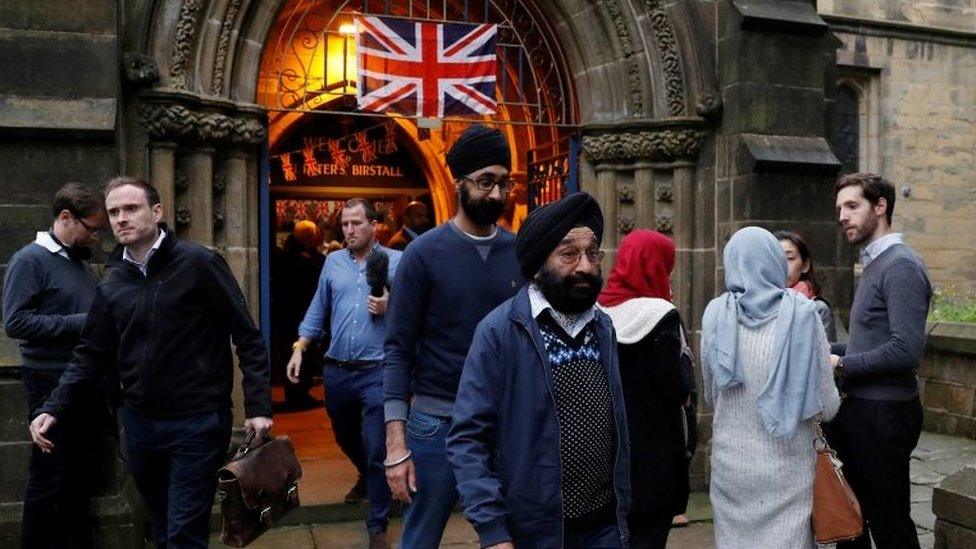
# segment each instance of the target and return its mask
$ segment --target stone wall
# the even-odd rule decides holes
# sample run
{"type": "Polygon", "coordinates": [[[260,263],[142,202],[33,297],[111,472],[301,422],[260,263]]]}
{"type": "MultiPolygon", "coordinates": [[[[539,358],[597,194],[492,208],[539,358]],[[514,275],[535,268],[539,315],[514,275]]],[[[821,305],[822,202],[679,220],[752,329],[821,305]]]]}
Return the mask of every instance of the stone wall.
{"type": "Polygon", "coordinates": [[[976,231],[976,48],[976,3],[944,0],[934,1],[826,0],[817,6],[842,44],[838,50],[839,76],[859,93],[861,101],[861,169],[877,171],[890,178],[898,190],[894,225],[922,255],[929,267],[938,292],[967,298],[976,295],[976,242],[971,237],[976,231]]]}
{"type": "Polygon", "coordinates": [[[976,468],[969,466],[948,477],[933,492],[933,511],[936,516],[934,549],[946,549],[976,546],[976,468]]]}
{"type": "Polygon", "coordinates": [[[948,323],[931,323],[928,327],[928,335],[925,353],[918,375],[924,413],[923,430],[976,439],[976,324],[948,323]]]}

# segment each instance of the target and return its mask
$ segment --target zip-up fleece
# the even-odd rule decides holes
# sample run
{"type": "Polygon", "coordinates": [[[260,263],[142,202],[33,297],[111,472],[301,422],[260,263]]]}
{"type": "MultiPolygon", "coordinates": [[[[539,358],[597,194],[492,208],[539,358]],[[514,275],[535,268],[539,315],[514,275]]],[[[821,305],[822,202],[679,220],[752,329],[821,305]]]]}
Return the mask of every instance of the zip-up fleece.
{"type": "MultiPolygon", "coordinates": [[[[553,390],[552,372],[539,327],[532,317],[527,289],[525,285],[513,298],[503,303],[481,321],[464,365],[447,444],[448,457],[453,466],[462,507],[466,516],[478,533],[482,547],[512,540],[518,548],[556,549],[564,545],[563,507],[561,483],[560,432],[553,390]]],[[[628,434],[615,337],[610,319],[604,312],[597,311],[594,319],[603,366],[609,383],[617,435],[616,461],[613,473],[613,486],[617,502],[616,517],[622,546],[626,547],[629,538],[626,519],[630,499],[628,434]]]]}
{"type": "Polygon", "coordinates": [[[246,417],[271,416],[268,355],[261,334],[250,317],[242,292],[226,262],[219,254],[204,247],[176,239],[170,232],[149,260],[145,277],[135,265],[122,260],[122,247],[117,248],[108,261],[110,269],[98,287],[82,333],[81,341],[58,387],[40,410],[58,416],[68,411],[78,392],[85,391],[91,382],[116,375],[120,381],[122,405],[143,416],[154,419],[170,419],[193,414],[230,408],[233,382],[233,363],[230,344],[233,339],[242,369],[246,417]]]}

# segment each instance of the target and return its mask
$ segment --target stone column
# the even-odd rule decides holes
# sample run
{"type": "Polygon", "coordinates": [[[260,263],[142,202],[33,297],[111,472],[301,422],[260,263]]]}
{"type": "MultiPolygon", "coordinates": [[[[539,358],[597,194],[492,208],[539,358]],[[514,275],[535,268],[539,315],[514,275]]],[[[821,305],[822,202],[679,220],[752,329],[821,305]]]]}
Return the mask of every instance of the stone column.
{"type": "Polygon", "coordinates": [[[634,195],[635,223],[637,227],[654,227],[650,224],[655,218],[655,181],[653,165],[652,163],[640,161],[634,164],[634,195]]]}
{"type": "Polygon", "coordinates": [[[236,148],[231,150],[219,160],[216,172],[225,183],[223,217],[226,252],[225,256],[241,287],[247,289],[248,278],[247,237],[247,218],[255,213],[247,209],[247,162],[249,155],[245,151],[236,148]]]}
{"type": "Polygon", "coordinates": [[[175,227],[175,197],[176,143],[165,141],[154,141],[149,144],[150,168],[150,182],[159,192],[165,221],[170,228],[175,227]]]}
{"type": "Polygon", "coordinates": [[[207,146],[196,146],[189,150],[182,158],[183,166],[188,178],[187,198],[190,215],[189,223],[185,233],[187,239],[205,246],[214,246],[213,215],[213,160],[214,148],[207,146]]]}
{"type": "Polygon", "coordinates": [[[676,253],[674,273],[672,277],[673,284],[674,302],[684,320],[686,327],[692,326],[700,313],[693,305],[694,287],[709,274],[696,270],[694,261],[697,220],[695,201],[694,166],[689,161],[675,165],[673,175],[673,185],[672,189],[674,214],[673,219],[673,236],[676,247],[676,253]]]}
{"type": "Polygon", "coordinates": [[[608,273],[613,264],[617,240],[618,225],[616,221],[617,217],[617,173],[613,165],[599,164],[596,168],[597,178],[595,188],[589,189],[584,185],[582,189],[592,194],[600,204],[605,219],[602,240],[602,249],[608,252],[604,261],[603,268],[604,273],[608,273]]]}

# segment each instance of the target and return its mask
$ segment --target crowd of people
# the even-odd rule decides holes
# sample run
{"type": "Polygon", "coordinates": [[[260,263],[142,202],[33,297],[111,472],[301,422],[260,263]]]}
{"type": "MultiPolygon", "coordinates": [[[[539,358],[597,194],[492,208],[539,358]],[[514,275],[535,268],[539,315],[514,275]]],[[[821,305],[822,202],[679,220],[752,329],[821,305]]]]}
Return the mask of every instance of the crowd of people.
{"type": "MultiPolygon", "coordinates": [[[[921,431],[921,416],[916,379],[932,287],[923,262],[891,227],[895,198],[893,185],[875,174],[845,174],[835,186],[838,220],[850,244],[861,247],[862,276],[851,307],[849,336],[817,284],[811,251],[800,234],[747,227],[732,234],[723,248],[725,291],[709,303],[701,320],[701,352],[692,353],[692,336],[672,301],[671,278],[677,252],[672,239],[655,231],[635,229],[620,242],[606,285],[602,276],[604,217],[595,198],[579,192],[533,210],[514,234],[498,226],[510,189],[511,146],[499,130],[473,124],[455,142],[445,157],[457,187],[459,209],[452,219],[424,232],[427,210],[408,206],[406,226],[385,247],[377,241],[375,207],[365,198],[345,200],[340,216],[345,245],[303,274],[312,297],[294,308],[304,319],[285,328],[295,332],[284,374],[303,394],[311,375],[322,369],[326,407],[338,444],[360,470],[370,548],[390,547],[387,531],[392,500],[405,504],[401,548],[436,548],[458,502],[485,548],[664,548],[675,516],[687,507],[690,462],[696,448],[696,353],[700,362],[701,390],[712,409],[710,487],[717,547],[814,547],[811,519],[815,452],[812,435],[821,421],[865,513],[866,533],[843,547],[918,547],[909,509],[908,459],[921,431]]],[[[206,547],[215,478],[231,436],[232,345],[243,374],[245,428],[263,436],[272,428],[268,353],[233,274],[218,252],[178,239],[164,223],[159,195],[151,185],[136,178],[116,178],[100,194],[76,183],[64,186],[55,197],[52,226],[13,256],[6,273],[3,307],[5,329],[21,343],[34,449],[24,498],[23,541],[26,547],[91,547],[83,458],[92,451],[84,441],[95,425],[107,423],[109,402],[119,405],[126,464],[144,501],[156,547],[206,547]],[[106,219],[119,243],[99,284],[85,261],[106,219]]],[[[293,256],[314,255],[313,239],[296,228],[293,256]]]]}

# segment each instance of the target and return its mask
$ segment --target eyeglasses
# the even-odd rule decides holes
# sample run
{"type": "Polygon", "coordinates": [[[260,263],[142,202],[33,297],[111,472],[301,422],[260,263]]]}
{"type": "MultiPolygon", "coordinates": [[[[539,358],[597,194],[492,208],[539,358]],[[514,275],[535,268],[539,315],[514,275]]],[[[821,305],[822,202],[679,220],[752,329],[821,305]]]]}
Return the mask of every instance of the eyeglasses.
{"type": "Polygon", "coordinates": [[[584,252],[575,248],[568,248],[558,252],[557,255],[562,264],[567,265],[576,265],[580,260],[583,255],[585,255],[590,264],[597,264],[601,262],[605,256],[605,252],[600,250],[588,250],[584,252]]]}
{"type": "Polygon", "coordinates": [[[100,227],[93,227],[84,222],[84,221],[79,215],[72,213],[73,217],[83,226],[83,228],[87,230],[89,234],[94,234],[100,231],[100,227]]]}
{"type": "Polygon", "coordinates": [[[474,183],[479,191],[490,191],[497,185],[501,193],[505,193],[509,191],[511,184],[510,178],[507,176],[496,177],[486,174],[473,179],[464,175],[461,179],[474,183]]]}

